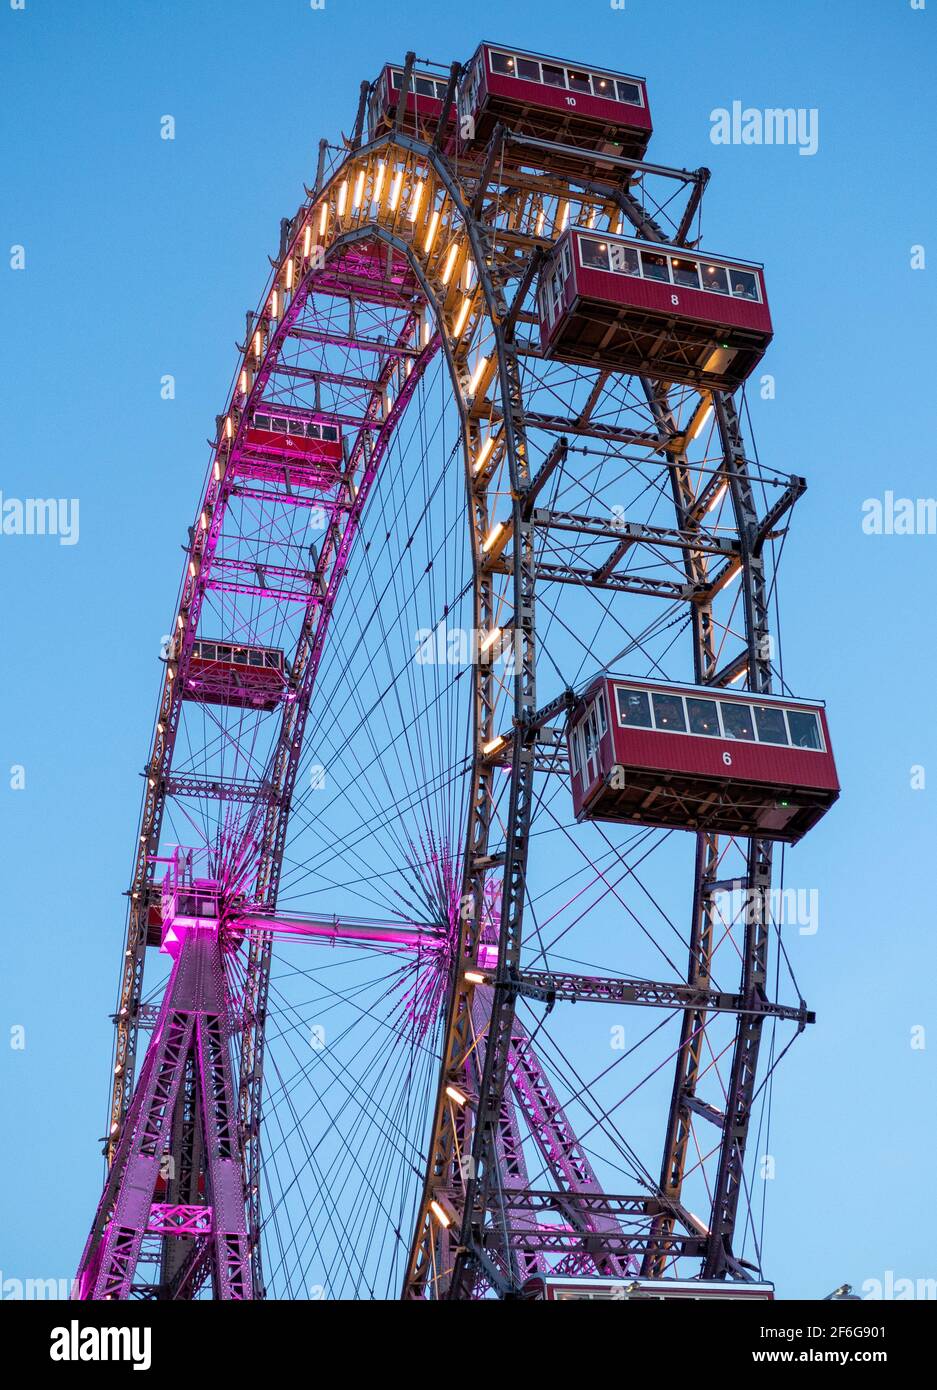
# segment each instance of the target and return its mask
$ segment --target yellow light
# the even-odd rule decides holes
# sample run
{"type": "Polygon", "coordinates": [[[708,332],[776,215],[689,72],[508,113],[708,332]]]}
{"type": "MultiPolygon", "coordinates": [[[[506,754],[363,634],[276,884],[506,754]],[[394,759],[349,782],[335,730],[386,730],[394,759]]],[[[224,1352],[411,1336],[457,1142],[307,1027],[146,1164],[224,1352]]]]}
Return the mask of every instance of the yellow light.
{"type": "Polygon", "coordinates": [[[311,228],[311,224],[307,223],[304,231],[303,250],[303,257],[307,258],[309,255],[311,244],[311,237],[312,233],[311,228]]]}
{"type": "Polygon", "coordinates": [[[408,215],[410,222],[415,222],[417,218],[422,198],[424,187],[424,180],[419,180],[412,191],[409,211],[408,215]]]}
{"type": "Polygon", "coordinates": [[[488,360],[487,356],[480,357],[470,380],[469,387],[469,394],[474,396],[478,386],[483,377],[488,364],[488,360]]]}
{"type": "Polygon", "coordinates": [[[223,476],[223,467],[221,457],[217,456],[214,463],[214,477],[216,482],[220,482],[223,476]]]}
{"type": "Polygon", "coordinates": [[[204,530],[208,530],[209,520],[208,512],[204,510],[201,514],[200,521],[201,528],[204,530]]]}
{"type": "Polygon", "coordinates": [[[347,180],[343,180],[339,188],[337,204],[337,214],[340,218],[344,214],[347,200],[347,180]]]}
{"type": "Polygon", "coordinates": [[[271,317],[274,319],[278,319],[278,309],[279,305],[278,294],[275,288],[271,293],[270,306],[271,317]]]}
{"type": "Polygon", "coordinates": [[[450,1219],[441,1206],[437,1201],[431,1199],[430,1208],[441,1226],[447,1229],[450,1227],[451,1223],[450,1219]]]}
{"type": "Polygon", "coordinates": [[[428,314],[424,318],[422,324],[422,343],[424,347],[429,343],[431,334],[430,320],[428,314]]]}
{"type": "Polygon", "coordinates": [[[190,576],[194,578],[198,572],[198,568],[197,563],[194,559],[190,560],[189,569],[190,576]]]}
{"type": "Polygon", "coordinates": [[[494,446],[494,437],[490,435],[485,441],[480,451],[473,470],[477,475],[484,466],[494,446]]]}
{"type": "Polygon", "coordinates": [[[497,522],[488,535],[484,542],[482,547],[485,552],[489,551],[492,547],[500,534],[504,528],[503,522],[497,522]]]}
{"type": "Polygon", "coordinates": [[[253,345],[255,357],[259,360],[262,354],[262,335],[259,329],[257,330],[254,335],[253,345]]]}
{"type": "Polygon", "coordinates": [[[365,175],[365,170],[362,168],[358,173],[356,180],[353,201],[353,206],[356,211],[360,206],[362,201],[365,175]]]}
{"type": "Polygon", "coordinates": [[[372,200],[379,203],[383,184],[386,166],[384,161],[379,161],[376,176],[373,187],[372,200]]]}
{"type": "Polygon", "coordinates": [[[396,172],[391,189],[389,201],[389,208],[392,212],[396,211],[399,202],[402,186],[404,174],[402,168],[396,172]]]}
{"type": "Polygon", "coordinates": [[[535,227],[535,235],[540,236],[543,230],[545,215],[544,211],[541,209],[537,215],[535,227]]]}
{"type": "Polygon", "coordinates": [[[178,614],[177,617],[177,624],[180,629],[184,628],[185,624],[185,620],[182,614],[178,614]]]}
{"type": "Polygon", "coordinates": [[[596,219],[596,209],[593,208],[588,219],[587,223],[587,227],[590,229],[594,228],[596,219]]]}
{"type": "Polygon", "coordinates": [[[227,415],[225,421],[225,436],[230,439],[232,436],[232,421],[230,415],[227,415]]]}
{"type": "Polygon", "coordinates": [[[729,484],[725,481],[717,490],[706,509],[706,514],[710,513],[718,506],[726,492],[729,484]]]}
{"type": "Polygon", "coordinates": [[[501,631],[500,627],[495,627],[486,637],[480,645],[480,652],[486,652],[491,648],[501,635],[501,631]]]}
{"type": "Polygon", "coordinates": [[[726,588],[740,577],[742,571],[739,565],[726,580],[723,587],[726,588]]]}
{"type": "Polygon", "coordinates": [[[456,337],[460,335],[465,325],[471,305],[471,297],[464,297],[463,301],[455,321],[453,330],[456,337]]]}
{"type": "Polygon", "coordinates": [[[747,665],[739,673],[739,674],[732,678],[730,684],[736,684],[746,678],[748,671],[747,665]]]}
{"type": "Polygon", "coordinates": [[[475,971],[466,971],[464,977],[466,981],[472,984],[481,985],[485,984],[485,976],[475,971]]]}
{"type": "Polygon", "coordinates": [[[459,248],[458,242],[452,244],[448,253],[442,278],[443,284],[448,284],[452,274],[459,248]]]}
{"type": "Polygon", "coordinates": [[[567,200],[563,200],[560,205],[559,226],[561,231],[565,230],[568,224],[569,218],[569,204],[567,200]]]}
{"type": "Polygon", "coordinates": [[[500,748],[505,742],[504,736],[498,735],[496,738],[483,745],[482,751],[486,756],[500,748]]]}
{"type": "Polygon", "coordinates": [[[435,209],[430,220],[426,239],[424,245],[425,252],[430,254],[437,233],[439,222],[439,211],[435,209]]]}
{"type": "Polygon", "coordinates": [[[319,236],[324,236],[326,231],[328,218],[328,206],[327,202],[323,202],[320,211],[319,236]]]}
{"type": "Polygon", "coordinates": [[[705,410],[698,410],[696,415],[690,424],[686,437],[688,442],[694,440],[703,429],[708,422],[713,413],[713,405],[711,401],[705,410]]]}
{"type": "Polygon", "coordinates": [[[248,391],[248,375],[246,369],[242,369],[240,374],[239,387],[241,394],[246,395],[248,391]]]}
{"type": "Polygon", "coordinates": [[[467,1098],[456,1086],[448,1085],[446,1091],[447,1096],[454,1101],[454,1103],[460,1106],[464,1106],[467,1102],[467,1098]]]}
{"type": "Polygon", "coordinates": [[[286,262],[285,277],[285,287],[288,291],[292,289],[293,281],[293,261],[291,256],[286,262]]]}

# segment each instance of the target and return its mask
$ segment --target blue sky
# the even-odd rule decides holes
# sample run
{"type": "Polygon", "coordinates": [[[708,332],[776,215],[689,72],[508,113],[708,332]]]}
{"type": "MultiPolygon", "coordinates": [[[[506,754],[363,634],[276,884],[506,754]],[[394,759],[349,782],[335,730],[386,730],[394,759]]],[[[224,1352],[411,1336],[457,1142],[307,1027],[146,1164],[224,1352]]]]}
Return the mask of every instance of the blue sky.
{"type": "Polygon", "coordinates": [[[906,0],[775,0],[702,6],[687,0],[629,0],[621,12],[600,1],[447,7],[329,0],[320,11],[299,0],[209,0],[126,6],[82,0],[27,0],[25,11],[0,10],[4,118],[0,263],[7,385],[0,489],[6,497],[78,497],[80,543],[0,535],[5,657],[0,738],[5,1028],[25,1026],[26,1048],[1,1050],[5,1116],[2,1277],[65,1277],[73,1271],[99,1191],[110,1037],[131,845],[159,675],[157,660],[178,584],[181,545],[196,505],[214,415],[225,399],[245,309],[256,301],[280,226],[314,178],[317,141],[351,129],[359,82],[408,49],[441,63],[468,56],[483,36],[647,75],[655,124],[650,159],[714,171],[703,223],[709,248],[765,262],[777,337],[765,365],[778,382],[775,401],[751,400],[760,458],[810,481],[785,552],[782,605],[786,679],[794,690],[827,699],[845,795],[822,829],[797,849],[798,880],[820,888],[821,930],[792,940],[793,965],[820,1020],[778,1072],[772,1125],[777,1174],[768,1199],[767,1266],[784,1297],[820,1297],[841,1281],[934,1277],[934,1233],[935,933],[933,878],[937,785],[933,571],[937,536],[867,536],[860,526],[865,499],[935,495],[933,399],[935,66],[937,3],[915,11],[906,0]],[[709,113],[732,104],[818,108],[819,153],[807,159],[793,149],[712,145],[709,113]],[[160,400],[162,374],[175,375],[176,400],[160,400]],[[7,248],[22,245],[26,270],[10,270],[7,248]],[[164,114],[176,118],[175,141],[158,138],[164,114]],[[9,787],[13,764],[25,767],[25,789],[9,787]],[[911,790],[913,766],[925,768],[926,789],[911,790]],[[912,247],[922,245],[927,269],[912,270],[912,247]],[[914,1027],[926,1028],[926,1048],[911,1048],[914,1027]]]}

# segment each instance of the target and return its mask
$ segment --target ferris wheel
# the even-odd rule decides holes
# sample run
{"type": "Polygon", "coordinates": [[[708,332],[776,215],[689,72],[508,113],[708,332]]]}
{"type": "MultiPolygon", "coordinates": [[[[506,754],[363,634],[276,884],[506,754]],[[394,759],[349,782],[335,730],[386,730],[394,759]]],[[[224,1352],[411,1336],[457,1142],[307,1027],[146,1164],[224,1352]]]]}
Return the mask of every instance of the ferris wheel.
{"type": "Polygon", "coordinates": [[[322,142],[315,184],[281,234],[259,307],[248,313],[230,396],[220,414],[174,613],[136,843],[117,1015],[105,1187],[80,1264],[80,1299],[764,1297],[761,1160],[775,1063],[812,1017],[789,967],[777,914],[778,852],[813,826],[839,793],[823,707],[786,689],[776,634],[776,570],[791,512],[806,483],[759,461],[744,436],[744,387],[773,332],[761,266],[700,248],[702,198],[710,175],[646,162],[652,118],[643,79],[483,42],[466,65],[391,64],[361,90],[353,132],[338,149],[322,142]]]}

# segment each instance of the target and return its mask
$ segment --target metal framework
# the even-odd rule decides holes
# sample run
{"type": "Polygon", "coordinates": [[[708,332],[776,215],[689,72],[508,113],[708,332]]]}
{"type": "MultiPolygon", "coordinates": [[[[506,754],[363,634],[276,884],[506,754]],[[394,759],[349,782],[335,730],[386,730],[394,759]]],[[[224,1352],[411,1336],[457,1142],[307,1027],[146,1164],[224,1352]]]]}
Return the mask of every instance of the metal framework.
{"type": "MultiPolygon", "coordinates": [[[[409,1298],[508,1296],[535,1274],[662,1279],[693,1269],[705,1279],[752,1280],[761,1265],[746,1176],[764,1026],[809,1024],[807,1005],[772,998],[771,845],[694,837],[688,928],[648,898],[646,918],[631,905],[649,855],[669,852],[661,833],[598,846],[568,904],[548,908],[537,834],[576,835],[551,809],[568,773],[560,735],[580,657],[554,659],[554,642],[593,648],[596,668],[624,652],[658,674],[669,664],[696,683],[771,691],[779,664],[769,628],[775,548],[804,484],[751,461],[735,398],[541,358],[534,324],[537,269],[568,222],[690,245],[709,174],[608,157],[597,177],[592,155],[498,127],[484,151],[445,149],[442,127],[364,140],[365,87],[353,137],[342,150],[321,149],[317,182],[295,215],[284,221],[269,283],[247,322],[231,396],[218,421],[207,480],[189,541],[146,778],[117,1014],[106,1184],[80,1268],[80,1297],[263,1298],[270,1221],[291,1221],[288,1180],[273,1194],[266,1165],[267,1105],[290,1105],[290,1077],[267,1074],[274,960],[281,946],[389,959],[410,983],[398,1045],[430,1058],[424,1110],[402,1164],[412,1195],[398,1216],[347,1144],[334,1163],[363,1171],[372,1223],[365,1242],[342,1180],[303,1240],[286,1241],[294,1265],[330,1241],[359,1297],[379,1296],[361,1247],[388,1241],[398,1293],[409,1298]],[[422,882],[432,879],[435,909],[417,919],[391,902],[378,918],[361,919],[321,901],[314,912],[284,907],[281,889],[303,871],[290,837],[314,824],[298,781],[312,742],[345,716],[334,697],[337,630],[357,623],[360,646],[388,606],[419,527],[420,506],[389,522],[380,499],[407,428],[425,428],[436,371],[455,421],[464,488],[465,584],[434,596],[461,601],[483,650],[466,668],[466,756],[436,771],[456,785],[458,843],[432,825],[414,849],[422,882]],[[613,1195],[595,1137],[609,1137],[622,1097],[583,1077],[543,1032],[569,1003],[658,1010],[677,1035],[647,1077],[673,1074],[658,1176],[641,1164],[632,1195],[613,1195]],[[211,710],[186,696],[188,665],[203,629],[286,650],[285,691],[272,710],[211,710]],[[259,478],[244,438],[255,405],[274,399],[323,410],[344,429],[343,464],[335,476],[297,482],[284,465],[259,478]],[[634,923],[648,941],[667,923],[686,960],[667,980],[581,965],[579,950],[554,960],[542,934],[554,914],[567,946],[589,900],[590,921],[634,923]],[[399,533],[399,562],[383,590],[361,591],[368,615],[342,599],[365,555],[399,533]],[[144,965],[161,943],[172,964],[155,982],[158,1015],[144,988],[144,965]],[[196,852],[160,881],[174,834],[196,852]],[[730,888],[744,890],[745,917],[726,921],[720,900],[730,888]],[[564,615],[566,602],[593,616],[585,643],[564,615]],[[214,897],[210,915],[186,912],[184,890],[214,897]],[[691,1181],[709,1203],[705,1219],[685,1205],[691,1181]],[[306,518],[321,518],[310,544],[306,518]]],[[[387,1145],[404,1149],[402,1113],[370,1095],[368,1116],[387,1145]]],[[[397,808],[374,797],[375,837],[417,800],[404,778],[397,808]]],[[[422,584],[443,552],[460,544],[453,530],[433,536],[422,584]]],[[[315,824],[322,843],[340,859],[352,832],[315,824]]],[[[340,748],[365,731],[379,757],[376,719],[365,709],[340,748]]],[[[334,1115],[305,1158],[317,1166],[336,1127],[334,1115]]],[[[312,1111],[292,1116],[284,1143],[313,1126],[312,1111]]],[[[389,746],[419,717],[401,706],[389,746]]],[[[340,1067],[328,1082],[345,1105],[364,1103],[344,1092],[340,1067]]],[[[633,1138],[614,1130],[616,1153],[630,1155],[633,1138]]],[[[413,75],[408,55],[398,113],[413,75]]],[[[424,512],[437,483],[426,473],[424,512]]],[[[460,70],[450,68],[448,111],[460,70]]],[[[442,472],[440,449],[422,451],[442,472]]]]}

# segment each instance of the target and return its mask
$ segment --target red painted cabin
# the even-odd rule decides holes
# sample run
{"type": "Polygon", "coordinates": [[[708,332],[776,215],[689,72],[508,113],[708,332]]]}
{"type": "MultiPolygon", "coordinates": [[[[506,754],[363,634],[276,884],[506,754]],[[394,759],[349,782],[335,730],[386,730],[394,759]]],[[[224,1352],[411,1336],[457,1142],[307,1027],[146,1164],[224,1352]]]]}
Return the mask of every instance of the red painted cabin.
{"type": "Polygon", "coordinates": [[[761,360],[773,336],[762,267],[672,246],[571,227],[560,237],[541,273],[538,300],[542,349],[547,356],[699,387],[733,391],[745,381],[761,360]]]}
{"type": "Polygon", "coordinates": [[[459,118],[471,117],[475,123],[473,143],[485,145],[498,122],[521,134],[602,154],[643,160],[652,131],[645,79],[586,65],[580,65],[508,47],[482,43],[470,61],[460,89],[459,118]]]}
{"type": "MultiPolygon", "coordinates": [[[[421,128],[435,133],[444,108],[448,78],[414,68],[411,72],[405,107],[405,113],[401,125],[405,133],[419,136],[421,128]]],[[[387,64],[374,84],[368,110],[369,139],[373,140],[385,134],[394,127],[400,96],[403,87],[404,69],[387,64]]],[[[455,102],[453,101],[446,124],[447,129],[455,126],[455,102]]]]}
{"type": "Polygon", "coordinates": [[[574,809],[577,818],[721,833],[795,843],[817,822],[840,795],[824,707],[815,702],[603,676],[590,687],[570,718],[568,737],[574,809]]]}
{"type": "Polygon", "coordinates": [[[287,698],[287,681],[283,652],[277,649],[198,639],[194,643],[185,682],[185,697],[205,703],[268,711],[275,709],[287,698]]]}
{"type": "Polygon", "coordinates": [[[292,484],[299,486],[315,487],[335,481],[343,465],[342,433],[339,425],[327,417],[276,404],[261,404],[256,408],[245,432],[236,463],[238,476],[259,479],[282,478],[286,469],[292,484]]]}

